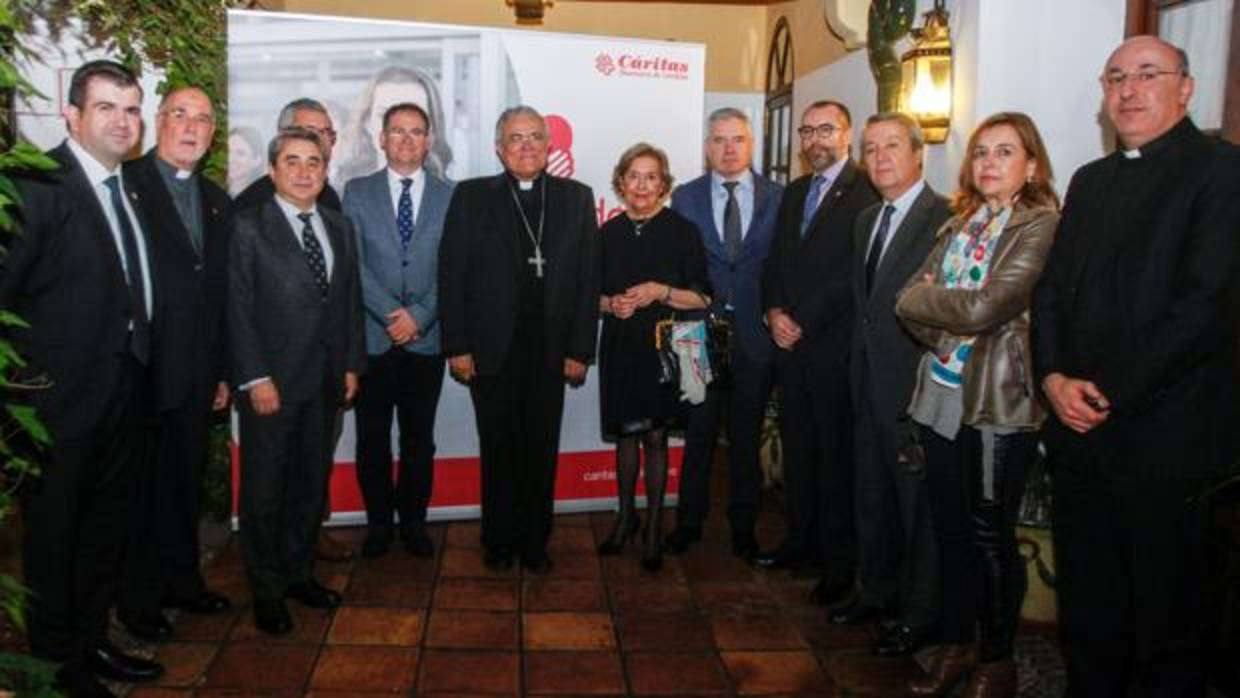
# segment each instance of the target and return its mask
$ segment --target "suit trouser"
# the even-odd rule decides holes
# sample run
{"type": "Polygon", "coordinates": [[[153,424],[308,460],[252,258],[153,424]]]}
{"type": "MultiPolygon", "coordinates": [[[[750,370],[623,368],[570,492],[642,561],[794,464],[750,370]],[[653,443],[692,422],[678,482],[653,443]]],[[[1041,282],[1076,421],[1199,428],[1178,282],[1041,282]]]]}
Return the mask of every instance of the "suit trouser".
{"type": "Polygon", "coordinates": [[[368,523],[372,533],[391,535],[394,512],[399,515],[402,532],[412,532],[423,527],[433,487],[434,429],[436,412],[444,378],[444,361],[443,356],[419,354],[395,348],[386,353],[369,358],[367,375],[363,378],[355,404],[357,477],[366,507],[368,523]],[[394,409],[399,427],[399,462],[394,486],[392,478],[393,462],[391,430],[394,409]]]}
{"type": "Polygon", "coordinates": [[[552,530],[555,479],[565,387],[562,373],[548,369],[539,339],[524,336],[519,332],[514,338],[504,365],[498,373],[475,376],[470,386],[480,443],[482,511],[482,544],[489,550],[504,553],[520,552],[522,556],[535,559],[543,555],[552,530]]]}
{"type": "Polygon", "coordinates": [[[751,361],[735,342],[732,351],[733,384],[728,389],[708,389],[705,402],[689,408],[685,447],[681,473],[677,515],[677,527],[700,529],[709,510],[710,477],[721,414],[726,413],[729,444],[728,451],[729,473],[728,517],[734,540],[752,538],[760,501],[762,477],[759,456],[761,429],[773,378],[772,364],[751,361]]]}
{"type": "Polygon", "coordinates": [[[1210,592],[1206,525],[1185,506],[1187,498],[1204,490],[1207,479],[1108,473],[1102,458],[1092,462],[1056,462],[1052,509],[1061,641],[1069,680],[1069,693],[1075,698],[1128,698],[1130,687],[1141,687],[1141,696],[1168,698],[1204,696],[1210,631],[1209,604],[1210,592]]]}
{"type": "Polygon", "coordinates": [[[807,355],[806,350],[822,351],[822,347],[815,345],[798,352],[779,351],[776,362],[776,383],[778,387],[779,421],[784,458],[785,498],[788,514],[788,531],[782,548],[784,552],[803,558],[823,557],[829,574],[852,579],[856,564],[856,538],[853,508],[852,419],[847,366],[841,361],[823,361],[807,355]]]}
{"type": "Polygon", "coordinates": [[[240,545],[255,598],[280,599],[290,585],[312,580],[315,546],[326,496],[327,477],[331,466],[337,405],[322,392],[300,401],[287,401],[282,397],[279,411],[275,415],[259,416],[254,412],[248,391],[240,391],[237,401],[240,423],[241,480],[239,498],[240,545]]]}
{"type": "Polygon", "coordinates": [[[137,473],[146,448],[145,414],[148,402],[146,369],[129,357],[123,357],[106,409],[93,429],[78,438],[55,438],[42,474],[22,500],[24,582],[31,592],[27,617],[29,646],[34,657],[75,664],[85,662],[88,653],[106,638],[109,610],[114,602],[123,553],[129,536],[137,473]]]}
{"type": "Polygon", "coordinates": [[[862,601],[868,605],[900,609],[901,622],[915,629],[925,629],[935,624],[938,612],[938,555],[931,518],[924,470],[920,472],[900,460],[898,453],[907,440],[910,422],[893,423],[879,418],[867,394],[868,388],[863,380],[857,402],[860,408],[855,426],[856,523],[858,535],[858,590],[862,601]]]}
{"type": "Polygon", "coordinates": [[[118,603],[119,608],[129,612],[158,612],[163,600],[187,600],[195,598],[206,589],[199,567],[200,555],[198,531],[203,493],[203,478],[207,456],[211,413],[208,406],[188,403],[179,408],[161,413],[152,440],[155,445],[154,458],[145,460],[139,484],[134,523],[118,603]]]}

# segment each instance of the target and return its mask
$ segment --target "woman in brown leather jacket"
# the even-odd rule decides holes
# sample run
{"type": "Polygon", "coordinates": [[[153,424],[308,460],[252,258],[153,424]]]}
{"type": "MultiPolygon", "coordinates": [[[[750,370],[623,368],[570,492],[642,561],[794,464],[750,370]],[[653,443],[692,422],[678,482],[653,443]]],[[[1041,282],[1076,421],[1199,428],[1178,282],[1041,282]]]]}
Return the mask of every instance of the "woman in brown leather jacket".
{"type": "Polygon", "coordinates": [[[1036,456],[1039,428],[1047,415],[1037,392],[1030,364],[1029,308],[1032,291],[1046,261],[1058,220],[1059,201],[1051,185],[1051,166],[1040,135],[1028,115],[1002,112],[983,121],[971,136],[953,204],[956,215],[941,228],[931,254],[898,297],[895,311],[907,329],[926,347],[909,410],[924,450],[932,514],[940,557],[943,641],[926,677],[909,684],[913,695],[943,695],[969,675],[965,697],[1016,696],[1017,678],[1012,656],[1015,632],[1027,582],[1015,540],[1015,522],[1028,468],[1036,456]]]}

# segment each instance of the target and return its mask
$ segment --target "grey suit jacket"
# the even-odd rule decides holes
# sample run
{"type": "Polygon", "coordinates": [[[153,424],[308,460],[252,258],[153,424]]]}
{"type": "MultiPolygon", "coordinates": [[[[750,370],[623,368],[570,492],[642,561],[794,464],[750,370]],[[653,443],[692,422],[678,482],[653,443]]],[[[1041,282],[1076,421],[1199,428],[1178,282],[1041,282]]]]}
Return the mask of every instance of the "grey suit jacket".
{"type": "Polygon", "coordinates": [[[273,198],[262,205],[239,211],[230,245],[228,302],[227,309],[233,381],[237,387],[266,376],[273,380],[284,402],[307,400],[326,385],[333,398],[343,398],[345,371],[361,372],[364,366],[363,339],[357,257],[351,223],[339,213],[320,205],[317,210],[324,223],[334,258],[327,298],[322,298],[295,233],[273,198]]]}
{"type": "Polygon", "coordinates": [[[856,316],[850,357],[852,393],[855,408],[859,410],[862,391],[885,425],[893,426],[904,419],[914,385],[917,367],[923,349],[897,319],[894,310],[896,296],[911,275],[915,273],[931,251],[937,230],[952,216],[947,202],[927,184],[902,221],[876,269],[873,291],[866,290],[865,259],[868,252],[870,234],[884,202],[879,202],[865,209],[858,215],[854,229],[852,282],[856,316]]]}
{"type": "Polygon", "coordinates": [[[378,355],[390,350],[392,344],[386,333],[387,315],[399,308],[405,308],[417,323],[419,339],[404,345],[405,350],[421,354],[440,354],[440,337],[437,276],[438,254],[445,216],[455,185],[425,171],[425,185],[415,220],[413,238],[407,252],[402,249],[388,182],[388,172],[386,167],[377,172],[350,180],[344,189],[343,210],[355,229],[359,259],[367,354],[378,355]]]}

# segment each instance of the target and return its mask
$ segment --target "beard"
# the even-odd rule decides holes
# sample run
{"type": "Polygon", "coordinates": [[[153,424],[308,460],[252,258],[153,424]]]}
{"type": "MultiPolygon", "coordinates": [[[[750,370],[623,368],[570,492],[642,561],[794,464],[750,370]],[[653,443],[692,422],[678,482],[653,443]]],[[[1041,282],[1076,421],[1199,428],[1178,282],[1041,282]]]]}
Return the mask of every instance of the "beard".
{"type": "Polygon", "coordinates": [[[815,172],[820,172],[827,169],[837,162],[838,158],[834,150],[823,146],[814,146],[804,152],[806,158],[815,172]]]}

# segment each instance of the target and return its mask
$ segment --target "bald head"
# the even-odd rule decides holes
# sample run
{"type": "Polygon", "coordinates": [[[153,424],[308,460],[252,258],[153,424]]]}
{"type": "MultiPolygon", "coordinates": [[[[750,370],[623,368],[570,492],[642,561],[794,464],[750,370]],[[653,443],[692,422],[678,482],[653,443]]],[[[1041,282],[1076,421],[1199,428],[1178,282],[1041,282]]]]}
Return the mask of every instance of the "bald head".
{"type": "Polygon", "coordinates": [[[1181,49],[1159,38],[1151,36],[1136,36],[1125,41],[1110,55],[1102,76],[1105,110],[1125,148],[1139,148],[1170,130],[1184,118],[1195,84],[1188,72],[1188,59],[1181,49]]]}

